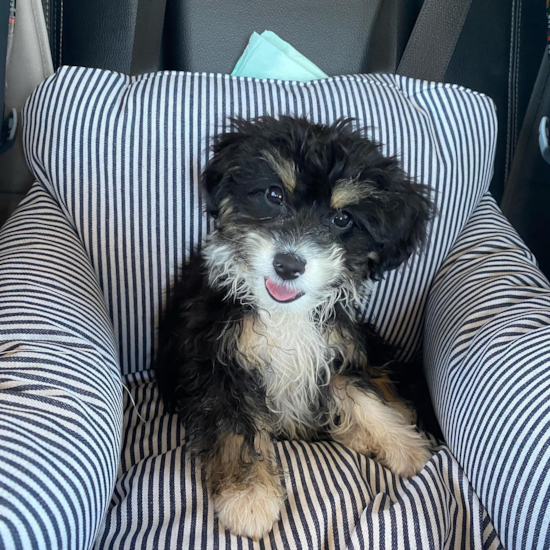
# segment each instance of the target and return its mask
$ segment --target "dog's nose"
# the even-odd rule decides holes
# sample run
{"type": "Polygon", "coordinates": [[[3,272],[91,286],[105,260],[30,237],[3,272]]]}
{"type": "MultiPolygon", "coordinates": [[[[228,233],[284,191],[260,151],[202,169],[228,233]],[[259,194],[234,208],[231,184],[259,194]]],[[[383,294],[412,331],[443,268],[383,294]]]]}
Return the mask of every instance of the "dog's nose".
{"type": "Polygon", "coordinates": [[[277,253],[274,258],[273,263],[276,272],[283,280],[292,280],[297,278],[305,272],[306,262],[300,258],[291,254],[277,253]]]}

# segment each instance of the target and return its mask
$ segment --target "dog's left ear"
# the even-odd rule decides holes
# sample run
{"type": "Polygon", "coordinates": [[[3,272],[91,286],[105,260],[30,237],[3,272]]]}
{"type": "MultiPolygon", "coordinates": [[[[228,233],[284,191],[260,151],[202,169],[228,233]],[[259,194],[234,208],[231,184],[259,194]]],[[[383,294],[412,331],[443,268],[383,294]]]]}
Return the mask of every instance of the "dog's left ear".
{"type": "Polygon", "coordinates": [[[378,192],[362,204],[360,216],[374,244],[374,252],[369,259],[369,274],[371,278],[377,280],[382,278],[384,273],[396,268],[409,259],[414,252],[420,250],[425,243],[429,224],[435,214],[435,208],[429,197],[429,190],[426,186],[416,183],[410,179],[399,169],[394,167],[389,173],[380,175],[384,182],[378,192]]]}

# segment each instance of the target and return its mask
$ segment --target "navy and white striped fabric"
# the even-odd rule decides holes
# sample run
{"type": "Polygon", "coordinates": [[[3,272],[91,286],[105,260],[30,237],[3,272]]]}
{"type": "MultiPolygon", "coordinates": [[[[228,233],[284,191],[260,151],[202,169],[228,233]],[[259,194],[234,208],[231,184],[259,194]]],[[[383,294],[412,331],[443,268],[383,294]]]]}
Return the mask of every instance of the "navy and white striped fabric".
{"type": "Polygon", "coordinates": [[[466,472],[475,490],[487,508],[507,549],[550,549],[550,288],[547,280],[538,269],[534,258],[498,209],[492,197],[486,196],[478,206],[435,279],[430,293],[424,341],[425,360],[438,417],[450,449],[466,472]]]}
{"type": "Polygon", "coordinates": [[[0,540],[7,548],[86,548],[118,548],[501,548],[544,548],[548,538],[547,404],[550,349],[544,336],[549,288],[526,249],[486,193],[491,176],[496,134],[494,107],[487,97],[459,88],[386,75],[339,77],[305,84],[236,78],[223,75],[160,73],[133,80],[117,73],[65,67],[40,86],[26,105],[24,135],[27,157],[39,183],[1,232],[0,264],[0,540]],[[356,116],[388,154],[398,154],[406,171],[432,187],[439,211],[426,252],[376,286],[361,314],[377,324],[388,339],[402,346],[407,359],[424,349],[433,398],[449,447],[440,447],[423,472],[412,480],[399,480],[373,461],[333,444],[279,443],[277,451],[285,469],[289,497],[281,520],[265,541],[238,540],[219,529],[197,464],[185,460],[185,436],[174,418],[164,415],[148,368],[164,296],[178,265],[210,230],[196,189],[211,136],[225,126],[230,115],[253,116],[264,113],[292,113],[327,122],[341,116],[356,116]],[[132,395],[121,398],[123,384],[132,395]]]}
{"type": "Polygon", "coordinates": [[[268,537],[259,542],[239,538],[222,529],[215,518],[198,462],[185,459],[185,441],[182,428],[174,416],[163,415],[155,385],[148,371],[126,376],[125,381],[136,404],[135,409],[128,397],[125,402],[124,436],[121,466],[111,508],[96,544],[96,549],[172,548],[243,549],[398,549],[411,548],[434,549],[501,549],[502,545],[488,516],[460,466],[446,447],[440,447],[421,474],[410,480],[398,479],[376,462],[334,443],[281,442],[276,445],[276,453],[284,470],[288,499],[282,512],[282,517],[268,537]]]}
{"type": "Polygon", "coordinates": [[[72,549],[89,548],[92,544],[111,496],[117,473],[122,435],[122,389],[117,351],[111,324],[97,280],[89,259],[73,228],[49,192],[37,183],[0,232],[0,549],[72,549]]]}

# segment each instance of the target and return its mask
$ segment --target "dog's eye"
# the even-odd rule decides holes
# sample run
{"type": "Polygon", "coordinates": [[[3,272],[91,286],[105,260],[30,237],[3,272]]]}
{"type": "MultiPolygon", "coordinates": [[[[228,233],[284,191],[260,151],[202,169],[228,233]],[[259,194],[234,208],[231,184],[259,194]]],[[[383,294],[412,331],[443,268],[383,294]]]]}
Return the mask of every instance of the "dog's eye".
{"type": "Polygon", "coordinates": [[[272,186],[267,189],[266,193],[266,197],[268,201],[274,204],[279,206],[283,204],[284,198],[284,193],[282,188],[278,186],[272,186]]]}
{"type": "Polygon", "coordinates": [[[346,211],[342,211],[334,216],[332,222],[337,228],[342,230],[350,228],[353,224],[353,220],[350,214],[346,211]]]}

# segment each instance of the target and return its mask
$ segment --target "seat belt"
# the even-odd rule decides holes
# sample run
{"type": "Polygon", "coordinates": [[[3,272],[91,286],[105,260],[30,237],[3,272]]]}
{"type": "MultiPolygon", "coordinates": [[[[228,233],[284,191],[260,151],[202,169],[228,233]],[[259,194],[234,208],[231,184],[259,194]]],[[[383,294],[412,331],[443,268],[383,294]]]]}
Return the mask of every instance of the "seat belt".
{"type": "Polygon", "coordinates": [[[540,267],[547,277],[550,275],[550,256],[547,207],[550,201],[550,116],[550,0],[546,0],[547,20],[547,40],[548,44],[544,50],[539,70],[524,118],[507,179],[505,183],[503,197],[499,207],[537,258],[540,267]]]}
{"type": "Polygon", "coordinates": [[[154,72],[158,70],[159,66],[166,2],[166,0],[138,0],[130,72],[131,75],[137,75],[149,72],[154,72]]]}
{"type": "Polygon", "coordinates": [[[0,0],[0,154],[4,153],[12,147],[15,141],[17,129],[17,111],[14,109],[4,118],[4,103],[6,87],[6,72],[9,55],[13,39],[13,27],[15,23],[15,0],[0,0]]]}
{"type": "Polygon", "coordinates": [[[454,51],[473,0],[425,0],[397,70],[397,74],[409,77],[439,82],[443,81],[447,68],[454,51]]]}

